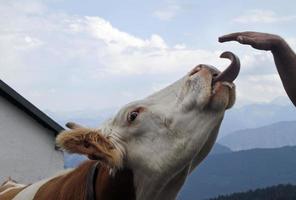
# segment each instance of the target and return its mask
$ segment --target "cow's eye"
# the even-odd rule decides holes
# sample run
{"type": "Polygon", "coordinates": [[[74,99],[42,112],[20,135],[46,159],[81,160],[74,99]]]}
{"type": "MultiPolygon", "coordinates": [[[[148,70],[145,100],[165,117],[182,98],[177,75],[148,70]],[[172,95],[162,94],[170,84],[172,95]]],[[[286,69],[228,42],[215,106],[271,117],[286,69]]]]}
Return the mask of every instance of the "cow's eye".
{"type": "Polygon", "coordinates": [[[139,113],[138,111],[133,111],[131,112],[130,112],[128,116],[128,120],[129,122],[133,122],[137,117],[139,113]]]}

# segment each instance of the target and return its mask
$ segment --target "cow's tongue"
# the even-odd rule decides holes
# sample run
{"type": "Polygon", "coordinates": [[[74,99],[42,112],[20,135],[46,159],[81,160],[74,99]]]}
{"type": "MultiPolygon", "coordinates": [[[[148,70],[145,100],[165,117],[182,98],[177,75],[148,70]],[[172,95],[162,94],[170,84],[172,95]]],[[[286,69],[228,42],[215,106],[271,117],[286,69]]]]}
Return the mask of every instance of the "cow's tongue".
{"type": "Polygon", "coordinates": [[[227,52],[223,52],[220,56],[222,58],[227,58],[231,60],[231,64],[220,74],[217,76],[213,78],[213,83],[215,83],[219,81],[224,82],[233,82],[238,75],[240,70],[240,61],[238,57],[234,54],[232,52],[226,51],[227,52]]]}

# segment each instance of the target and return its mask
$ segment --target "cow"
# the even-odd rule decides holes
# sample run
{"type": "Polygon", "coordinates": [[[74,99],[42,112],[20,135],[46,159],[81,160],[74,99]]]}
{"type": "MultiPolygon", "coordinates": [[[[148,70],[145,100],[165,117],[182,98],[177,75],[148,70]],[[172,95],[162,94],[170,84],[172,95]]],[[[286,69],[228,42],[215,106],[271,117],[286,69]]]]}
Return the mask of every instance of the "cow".
{"type": "Polygon", "coordinates": [[[89,159],[75,169],[63,172],[55,176],[21,188],[12,195],[6,197],[6,193],[0,195],[0,200],[115,200],[172,200],[176,198],[187,177],[206,156],[214,144],[226,109],[231,108],[235,101],[235,86],[233,82],[239,73],[240,65],[239,60],[232,52],[223,52],[220,57],[231,59],[231,64],[222,73],[212,66],[203,64],[198,65],[182,78],[169,86],[142,100],[135,101],[124,106],[115,116],[104,123],[97,129],[89,128],[73,123],[66,124],[71,129],[61,132],[56,139],[57,146],[66,151],[86,155],[89,159]]]}
{"type": "Polygon", "coordinates": [[[8,177],[8,178],[2,185],[1,183],[0,190],[0,194],[1,200],[7,199],[11,199],[18,193],[27,187],[27,186],[23,184],[19,184],[14,180],[10,178],[12,177],[8,177]]]}

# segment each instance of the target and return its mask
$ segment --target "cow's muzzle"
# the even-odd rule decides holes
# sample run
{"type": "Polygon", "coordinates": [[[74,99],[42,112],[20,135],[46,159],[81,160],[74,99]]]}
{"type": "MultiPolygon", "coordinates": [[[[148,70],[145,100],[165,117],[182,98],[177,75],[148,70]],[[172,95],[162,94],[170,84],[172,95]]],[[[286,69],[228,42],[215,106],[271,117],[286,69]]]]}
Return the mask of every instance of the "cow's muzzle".
{"type": "Polygon", "coordinates": [[[235,80],[239,73],[240,69],[240,61],[238,57],[234,54],[232,52],[226,51],[228,52],[224,52],[219,56],[222,58],[227,58],[231,60],[231,64],[221,73],[218,69],[210,65],[205,64],[201,64],[197,66],[191,71],[189,75],[191,76],[199,72],[202,68],[206,68],[211,72],[212,76],[212,85],[213,85],[218,82],[226,82],[231,83],[235,80]]]}

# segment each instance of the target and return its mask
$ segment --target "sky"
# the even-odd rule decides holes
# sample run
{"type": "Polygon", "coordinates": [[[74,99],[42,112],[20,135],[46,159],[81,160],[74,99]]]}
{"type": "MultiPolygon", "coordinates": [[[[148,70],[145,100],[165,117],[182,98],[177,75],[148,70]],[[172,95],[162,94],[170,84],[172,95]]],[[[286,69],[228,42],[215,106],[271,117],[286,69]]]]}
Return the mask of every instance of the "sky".
{"type": "Polygon", "coordinates": [[[250,47],[240,45],[234,42],[222,44],[218,43],[218,37],[227,33],[250,30],[278,34],[285,38],[294,50],[296,50],[296,15],[295,11],[296,1],[288,0],[246,0],[242,1],[232,0],[210,0],[206,1],[190,0],[153,0],[147,1],[133,0],[119,1],[79,0],[0,0],[0,78],[42,110],[50,112],[98,111],[108,109],[117,108],[131,101],[140,99],[160,89],[182,77],[195,66],[201,63],[210,64],[222,70],[230,63],[226,60],[220,59],[219,55],[224,51],[231,51],[238,55],[241,60],[241,73],[235,82],[237,86],[237,101],[236,106],[240,106],[253,103],[267,103],[278,97],[287,98],[283,89],[271,56],[269,52],[255,50],[250,47]]]}

